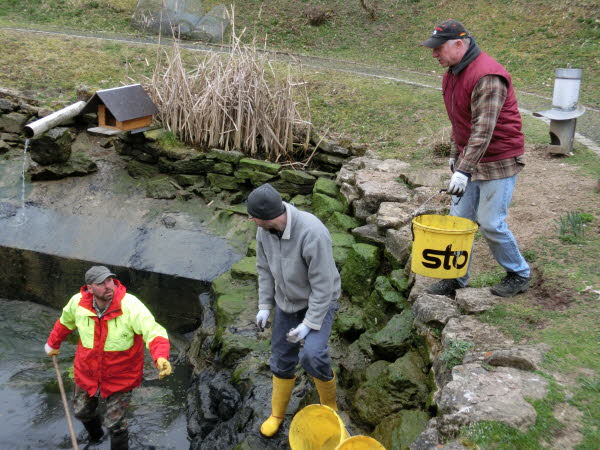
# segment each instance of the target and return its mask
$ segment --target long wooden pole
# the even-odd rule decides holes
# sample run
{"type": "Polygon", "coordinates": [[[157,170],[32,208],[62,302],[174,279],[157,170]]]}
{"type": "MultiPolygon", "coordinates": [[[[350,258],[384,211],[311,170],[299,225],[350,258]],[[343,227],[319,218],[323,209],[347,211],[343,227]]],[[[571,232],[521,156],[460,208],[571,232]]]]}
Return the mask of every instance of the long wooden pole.
{"type": "Polygon", "coordinates": [[[53,362],[56,372],[63,404],[67,420],[71,438],[72,445],[74,450],[78,450],[78,445],[68,405],[64,387],[60,371],[57,360],[57,356],[53,354],[52,358],[53,362]]]}

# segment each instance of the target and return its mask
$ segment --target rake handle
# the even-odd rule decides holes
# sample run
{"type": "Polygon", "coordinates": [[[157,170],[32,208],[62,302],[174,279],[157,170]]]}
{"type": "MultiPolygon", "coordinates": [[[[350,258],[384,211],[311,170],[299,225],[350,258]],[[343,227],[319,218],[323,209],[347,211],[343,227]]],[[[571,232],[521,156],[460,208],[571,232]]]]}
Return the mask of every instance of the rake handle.
{"type": "Polygon", "coordinates": [[[53,354],[52,358],[53,362],[55,368],[62,400],[68,424],[72,445],[74,450],[78,450],[79,449],[69,409],[66,396],[64,387],[61,375],[57,360],[57,356],[53,354]]]}

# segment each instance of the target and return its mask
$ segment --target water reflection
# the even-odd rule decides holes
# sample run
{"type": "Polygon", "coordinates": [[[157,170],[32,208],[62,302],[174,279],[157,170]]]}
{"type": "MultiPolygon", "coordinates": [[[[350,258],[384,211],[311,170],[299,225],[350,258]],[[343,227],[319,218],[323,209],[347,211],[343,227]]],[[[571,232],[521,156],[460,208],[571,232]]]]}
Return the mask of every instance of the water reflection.
{"type": "MultiPolygon", "coordinates": [[[[43,345],[54,322],[60,316],[60,311],[33,303],[0,299],[0,448],[31,449],[71,448],[70,438],[52,360],[44,354],[43,345]]],[[[186,393],[189,377],[188,368],[181,364],[175,365],[173,375],[159,381],[147,351],[143,384],[134,391],[130,414],[130,449],[152,448],[169,449],[189,449],[186,424],[186,393]]],[[[61,347],[59,362],[69,402],[73,391],[72,366],[75,350],[76,337],[74,333],[61,347]]],[[[80,422],[74,419],[75,431],[82,449],[86,434],[80,422]]],[[[109,440],[104,440],[97,445],[86,447],[96,449],[109,449],[109,440]]]]}

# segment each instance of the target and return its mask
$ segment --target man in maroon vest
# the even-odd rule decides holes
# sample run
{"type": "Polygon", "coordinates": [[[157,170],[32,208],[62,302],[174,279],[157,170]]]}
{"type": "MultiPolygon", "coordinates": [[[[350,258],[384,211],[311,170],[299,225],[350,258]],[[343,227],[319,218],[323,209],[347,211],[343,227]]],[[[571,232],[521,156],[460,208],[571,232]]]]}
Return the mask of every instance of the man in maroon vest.
{"type": "MultiPolygon", "coordinates": [[[[420,44],[432,49],[432,54],[442,67],[448,68],[443,77],[442,91],[447,112],[452,125],[452,139],[449,166],[453,174],[447,192],[453,195],[450,214],[476,220],[496,260],[507,272],[506,277],[490,290],[493,294],[505,297],[513,296],[526,291],[529,286],[530,268],[520,252],[515,239],[505,222],[517,175],[524,166],[524,138],[521,128],[522,124],[511,77],[504,67],[479,49],[475,41],[460,22],[450,19],[436,26],[430,38],[420,44]]],[[[431,286],[427,292],[442,295],[453,295],[456,289],[467,286],[469,272],[465,277],[441,281],[431,286]]]]}

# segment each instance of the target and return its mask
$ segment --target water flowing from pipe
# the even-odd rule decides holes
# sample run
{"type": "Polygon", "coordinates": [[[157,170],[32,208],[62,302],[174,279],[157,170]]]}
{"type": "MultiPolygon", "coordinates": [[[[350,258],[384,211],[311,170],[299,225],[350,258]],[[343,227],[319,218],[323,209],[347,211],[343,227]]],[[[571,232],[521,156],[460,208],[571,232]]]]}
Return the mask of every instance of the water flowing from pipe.
{"type": "Polygon", "coordinates": [[[15,225],[21,225],[26,222],[25,207],[25,182],[27,163],[27,151],[29,146],[30,140],[28,137],[25,141],[24,147],[22,167],[21,182],[21,204],[16,220],[15,225]]]}

